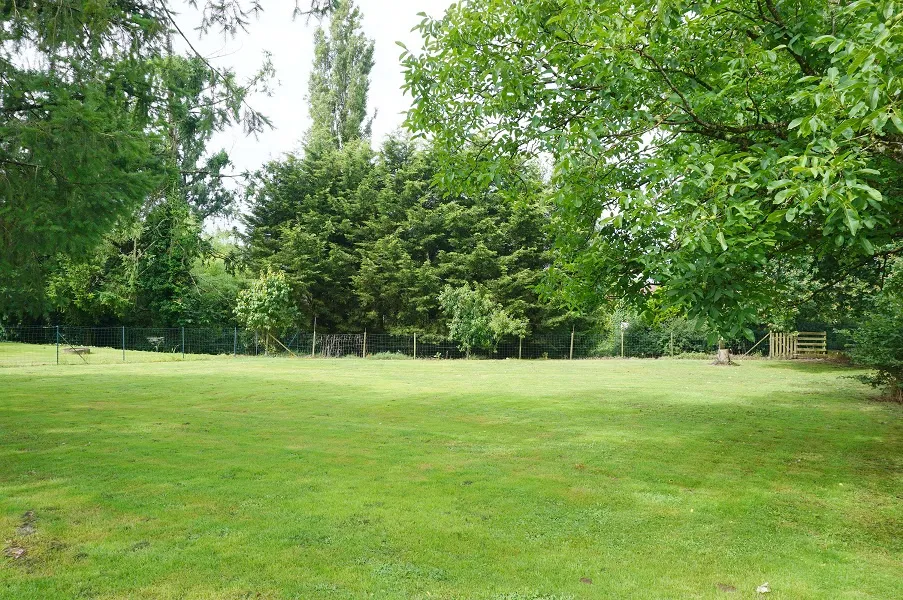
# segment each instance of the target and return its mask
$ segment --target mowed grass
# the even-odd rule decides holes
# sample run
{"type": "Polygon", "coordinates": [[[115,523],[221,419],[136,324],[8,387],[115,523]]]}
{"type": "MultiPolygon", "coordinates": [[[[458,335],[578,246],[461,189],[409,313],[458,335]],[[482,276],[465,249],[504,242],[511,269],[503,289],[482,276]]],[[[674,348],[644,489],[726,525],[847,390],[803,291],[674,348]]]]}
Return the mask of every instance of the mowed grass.
{"type": "Polygon", "coordinates": [[[59,348],[52,344],[25,344],[13,342],[0,342],[0,368],[12,366],[63,365],[85,365],[112,364],[126,362],[160,362],[194,360],[206,360],[223,357],[206,354],[196,354],[167,351],[151,352],[127,349],[124,356],[121,349],[99,346],[89,346],[87,355],[68,352],[69,346],[61,344],[59,348]]]}
{"type": "Polygon", "coordinates": [[[697,361],[406,361],[237,359],[178,363],[0,369],[0,539],[8,556],[0,556],[0,597],[19,600],[55,598],[203,599],[422,598],[536,599],[543,598],[756,598],[755,587],[769,581],[769,599],[903,598],[903,424],[900,406],[876,402],[871,391],[847,377],[851,372],[816,364],[750,362],[728,369],[697,361]]]}

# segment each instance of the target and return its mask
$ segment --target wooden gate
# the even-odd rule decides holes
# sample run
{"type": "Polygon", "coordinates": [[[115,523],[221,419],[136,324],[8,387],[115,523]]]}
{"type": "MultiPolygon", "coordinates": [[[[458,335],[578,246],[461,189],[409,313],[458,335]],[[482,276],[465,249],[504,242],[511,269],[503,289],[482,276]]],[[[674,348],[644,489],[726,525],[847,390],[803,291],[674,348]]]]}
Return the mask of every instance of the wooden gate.
{"type": "Polygon", "coordinates": [[[775,332],[770,332],[770,344],[769,357],[783,359],[806,357],[824,356],[827,350],[826,345],[826,332],[795,332],[791,333],[775,332]]]}
{"type": "Polygon", "coordinates": [[[819,356],[823,356],[827,354],[826,339],[826,332],[798,332],[796,342],[796,355],[800,357],[819,356]]]}

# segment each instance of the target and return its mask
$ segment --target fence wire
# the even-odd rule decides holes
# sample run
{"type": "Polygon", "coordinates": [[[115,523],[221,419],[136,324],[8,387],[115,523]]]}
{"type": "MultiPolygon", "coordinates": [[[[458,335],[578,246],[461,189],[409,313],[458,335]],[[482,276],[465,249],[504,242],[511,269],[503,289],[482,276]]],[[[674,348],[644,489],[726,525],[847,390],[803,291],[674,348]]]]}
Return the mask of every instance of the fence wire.
{"type": "MultiPolygon", "coordinates": [[[[492,348],[474,348],[468,354],[459,342],[439,336],[359,333],[324,333],[295,330],[272,336],[237,328],[147,328],[125,327],[52,327],[0,326],[0,366],[94,364],[207,359],[216,356],[272,356],[322,358],[362,357],[388,359],[459,359],[463,358],[506,359],[671,358],[708,358],[715,353],[717,346],[701,334],[684,330],[635,326],[611,331],[581,332],[503,338],[492,348]]],[[[769,356],[769,343],[767,332],[757,334],[758,345],[744,340],[728,344],[736,356],[751,350],[754,356],[769,356]]],[[[829,333],[828,350],[843,350],[845,341],[842,335],[829,333]]]]}

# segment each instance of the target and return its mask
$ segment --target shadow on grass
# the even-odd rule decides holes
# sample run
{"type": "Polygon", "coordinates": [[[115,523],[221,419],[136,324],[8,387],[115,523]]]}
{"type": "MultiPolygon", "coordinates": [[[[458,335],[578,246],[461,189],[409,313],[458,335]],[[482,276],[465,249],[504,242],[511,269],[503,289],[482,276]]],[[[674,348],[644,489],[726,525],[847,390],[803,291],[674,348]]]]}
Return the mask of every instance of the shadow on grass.
{"type": "Polygon", "coordinates": [[[804,359],[798,359],[796,360],[777,360],[764,362],[764,366],[770,368],[795,371],[805,373],[847,372],[861,371],[861,368],[842,362],[834,360],[804,359]]]}

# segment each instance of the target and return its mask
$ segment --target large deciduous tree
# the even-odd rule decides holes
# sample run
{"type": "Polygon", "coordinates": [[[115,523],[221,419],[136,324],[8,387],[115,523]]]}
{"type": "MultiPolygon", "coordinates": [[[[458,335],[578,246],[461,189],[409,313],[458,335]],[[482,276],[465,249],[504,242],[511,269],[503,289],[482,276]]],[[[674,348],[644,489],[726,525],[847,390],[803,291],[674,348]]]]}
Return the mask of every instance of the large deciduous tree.
{"type": "Polygon", "coordinates": [[[641,0],[625,3],[584,0],[468,0],[452,6],[443,18],[422,20],[423,52],[405,54],[406,86],[414,99],[409,125],[431,136],[445,155],[442,184],[451,189],[471,188],[491,182],[500,156],[523,153],[553,156],[558,257],[549,287],[563,290],[574,303],[620,298],[644,307],[649,293],[662,297],[656,302],[706,320],[720,335],[750,334],[749,323],[785,317],[795,302],[831,289],[855,274],[880,269],[885,257],[899,252],[903,209],[903,63],[899,58],[903,41],[903,5],[887,0],[641,0]],[[466,142],[480,149],[468,155],[456,151],[466,142]]]}

